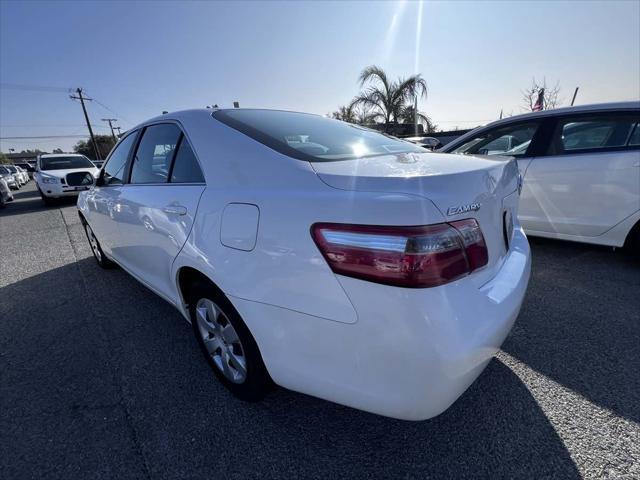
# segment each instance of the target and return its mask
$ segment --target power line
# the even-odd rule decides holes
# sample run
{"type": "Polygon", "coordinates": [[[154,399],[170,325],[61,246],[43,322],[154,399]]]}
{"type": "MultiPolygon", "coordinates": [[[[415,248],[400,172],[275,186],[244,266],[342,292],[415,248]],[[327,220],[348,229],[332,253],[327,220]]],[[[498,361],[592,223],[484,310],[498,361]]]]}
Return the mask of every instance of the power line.
{"type": "Polygon", "coordinates": [[[53,92],[63,92],[67,93],[72,90],[72,88],[64,87],[59,87],[36,85],[17,84],[11,83],[0,83],[0,89],[6,89],[19,90],[30,91],[53,92]]]}
{"type": "Polygon", "coordinates": [[[0,137],[0,140],[11,140],[32,139],[44,139],[67,138],[86,138],[88,135],[47,135],[43,136],[16,136],[0,137]]]}
{"type": "MultiPolygon", "coordinates": [[[[42,128],[71,128],[86,127],[86,125],[74,124],[0,124],[0,128],[31,128],[35,127],[42,128]]],[[[96,125],[95,128],[109,128],[105,125],[96,125]]]]}
{"type": "Polygon", "coordinates": [[[128,122],[128,121],[125,117],[121,115],[117,112],[98,100],[93,97],[93,101],[104,108],[105,109],[119,117],[122,118],[128,122]]]}

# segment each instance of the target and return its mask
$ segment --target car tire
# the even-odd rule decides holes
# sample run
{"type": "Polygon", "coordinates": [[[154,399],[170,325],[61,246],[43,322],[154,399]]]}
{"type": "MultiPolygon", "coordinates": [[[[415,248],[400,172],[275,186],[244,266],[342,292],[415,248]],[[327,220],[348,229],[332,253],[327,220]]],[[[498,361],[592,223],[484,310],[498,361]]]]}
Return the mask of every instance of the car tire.
{"type": "Polygon", "coordinates": [[[273,387],[273,383],[268,373],[257,345],[247,326],[229,300],[220,292],[211,286],[195,284],[189,292],[189,310],[195,337],[206,359],[219,381],[236,397],[245,401],[260,401],[273,387]]]}
{"type": "Polygon", "coordinates": [[[98,240],[93,231],[86,221],[83,218],[82,222],[85,232],[88,241],[94,257],[99,266],[104,269],[109,269],[114,267],[115,263],[106,257],[102,249],[98,240]]]}
{"type": "Polygon", "coordinates": [[[640,221],[630,231],[625,242],[625,248],[630,254],[640,260],[640,221]]]}
{"type": "Polygon", "coordinates": [[[46,196],[40,189],[38,186],[38,191],[43,202],[46,206],[50,206],[54,205],[54,199],[46,196]]]}

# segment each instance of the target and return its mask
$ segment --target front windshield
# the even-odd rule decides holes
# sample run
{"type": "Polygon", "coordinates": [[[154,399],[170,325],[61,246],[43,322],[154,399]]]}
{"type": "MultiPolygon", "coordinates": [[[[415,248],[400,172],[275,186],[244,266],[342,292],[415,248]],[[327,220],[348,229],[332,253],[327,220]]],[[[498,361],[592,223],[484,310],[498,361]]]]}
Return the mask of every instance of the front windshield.
{"type": "Polygon", "coordinates": [[[367,128],[316,115],[282,111],[239,109],[213,112],[213,117],[273,149],[288,156],[309,161],[329,161],[344,160],[388,154],[407,153],[425,153],[426,149],[367,128]]]}
{"type": "Polygon", "coordinates": [[[61,156],[59,157],[49,157],[41,158],[40,165],[41,170],[60,170],[65,169],[88,168],[96,168],[89,159],[83,156],[61,156]]]}
{"type": "Polygon", "coordinates": [[[15,166],[9,165],[5,167],[10,171],[10,172],[17,173],[17,170],[15,166]]]}

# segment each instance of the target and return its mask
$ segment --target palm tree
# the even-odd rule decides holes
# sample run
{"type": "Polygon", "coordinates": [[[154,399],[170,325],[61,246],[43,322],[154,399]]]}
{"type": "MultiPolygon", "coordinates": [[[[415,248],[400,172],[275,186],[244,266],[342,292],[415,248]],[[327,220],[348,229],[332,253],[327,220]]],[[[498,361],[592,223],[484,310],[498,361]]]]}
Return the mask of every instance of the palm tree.
{"type": "Polygon", "coordinates": [[[332,118],[350,123],[356,123],[355,104],[354,106],[353,102],[348,105],[338,107],[338,110],[333,112],[331,115],[332,118]]]}
{"type": "Polygon", "coordinates": [[[427,97],[427,83],[419,74],[411,76],[405,79],[401,78],[395,81],[389,80],[385,71],[381,68],[374,65],[364,69],[360,75],[359,80],[362,88],[368,83],[368,88],[354,99],[354,103],[368,109],[384,121],[386,131],[391,123],[398,123],[402,118],[402,112],[418,98],[427,97]]]}
{"type": "Polygon", "coordinates": [[[400,114],[400,120],[404,123],[414,124],[415,123],[424,125],[424,133],[431,133],[436,131],[438,125],[434,123],[430,117],[419,111],[416,113],[415,107],[412,104],[403,108],[400,114]]]}

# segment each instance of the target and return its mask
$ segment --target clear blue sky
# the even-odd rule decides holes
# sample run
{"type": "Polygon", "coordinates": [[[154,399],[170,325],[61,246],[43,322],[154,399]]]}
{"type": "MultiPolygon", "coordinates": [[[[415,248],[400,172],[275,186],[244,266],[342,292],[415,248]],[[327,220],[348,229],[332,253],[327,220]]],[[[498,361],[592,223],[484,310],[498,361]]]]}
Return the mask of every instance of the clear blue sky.
{"type": "MultiPolygon", "coordinates": [[[[394,77],[420,72],[429,84],[429,97],[419,105],[441,128],[474,126],[496,118],[502,108],[507,113],[520,113],[521,90],[529,85],[532,77],[546,77],[548,83],[560,82],[565,103],[569,102],[575,86],[580,86],[577,103],[592,103],[640,98],[640,1],[497,2],[425,1],[421,8],[419,2],[243,2],[231,3],[209,2],[24,2],[0,0],[0,99],[0,137],[86,134],[80,106],[63,91],[36,91],[7,88],[7,84],[85,88],[87,93],[112,110],[92,102],[89,114],[99,133],[106,133],[101,117],[118,117],[124,129],[163,111],[199,107],[214,103],[229,107],[235,99],[243,106],[291,109],[325,114],[348,102],[359,90],[356,80],[361,69],[370,64],[381,65],[394,77]]],[[[69,149],[78,139],[36,141],[0,140],[2,152],[12,148],[69,149]]]]}

